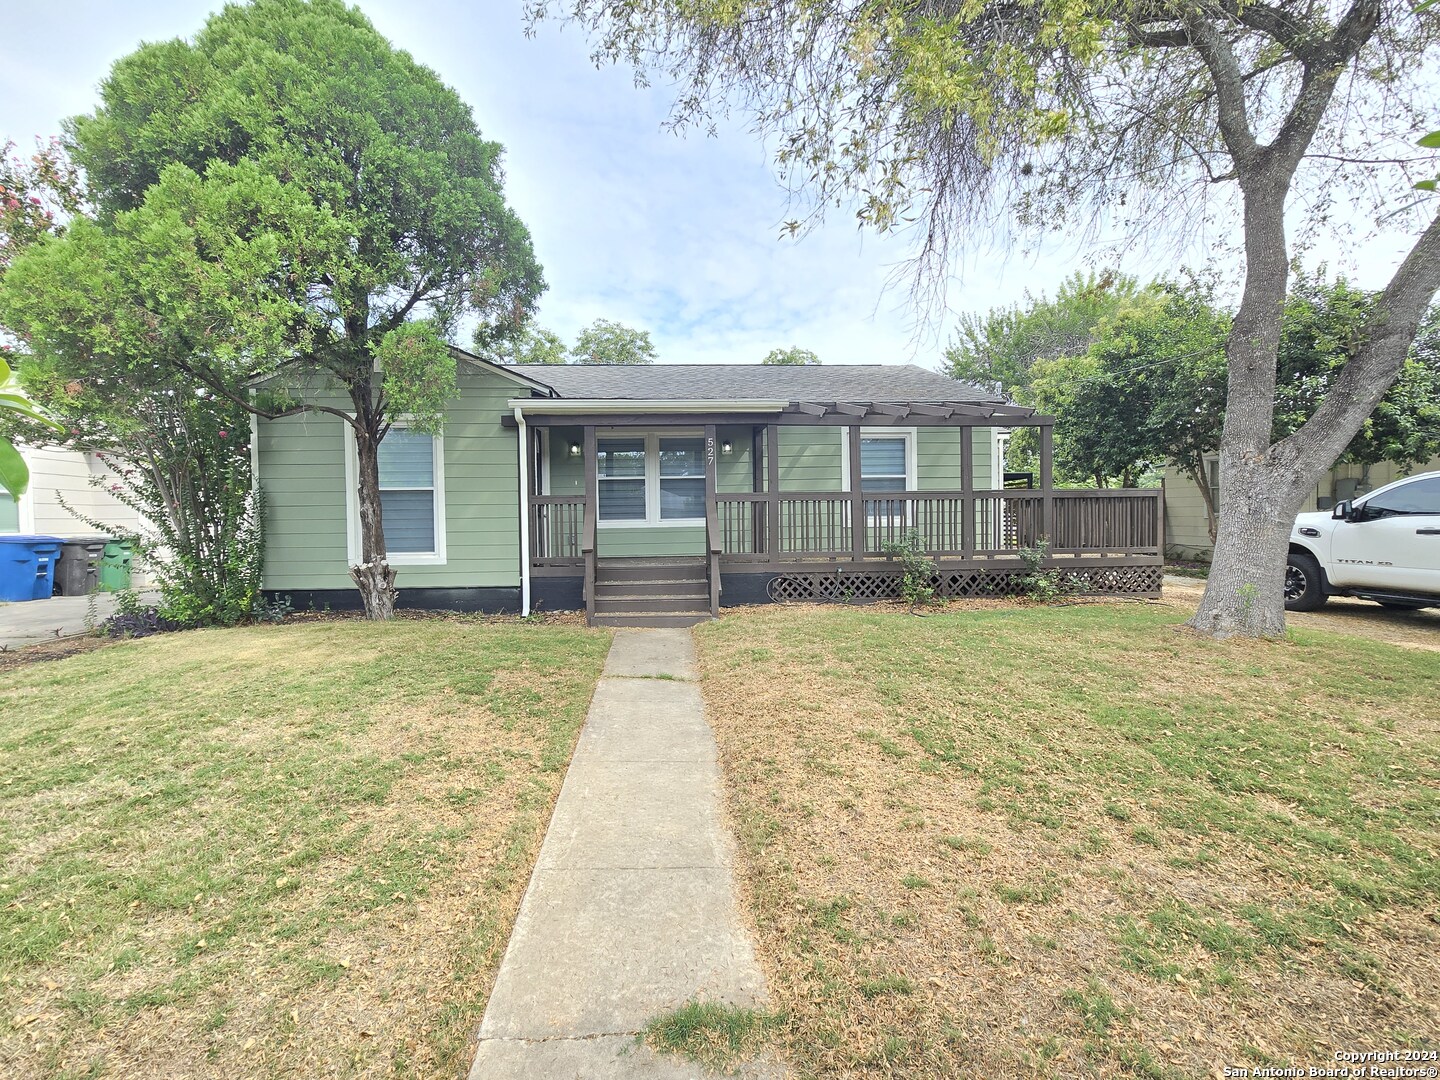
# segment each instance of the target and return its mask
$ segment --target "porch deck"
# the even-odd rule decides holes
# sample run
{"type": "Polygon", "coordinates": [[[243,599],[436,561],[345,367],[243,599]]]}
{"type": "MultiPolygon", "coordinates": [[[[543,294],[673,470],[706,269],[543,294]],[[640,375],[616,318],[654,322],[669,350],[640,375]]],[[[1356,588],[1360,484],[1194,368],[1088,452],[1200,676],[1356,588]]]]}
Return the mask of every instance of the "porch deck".
{"type": "MultiPolygon", "coordinates": [[[[644,416],[626,419],[635,427],[703,430],[705,466],[703,549],[694,552],[700,572],[686,576],[686,606],[716,616],[721,606],[775,600],[868,600],[897,596],[901,567],[891,547],[913,534],[938,567],[933,586],[946,597],[1012,595],[1023,590],[1028,556],[1044,544],[1043,568],[1059,570],[1083,592],[1158,597],[1162,564],[1163,489],[1056,489],[1052,477],[1052,420],[1012,406],[982,408],[964,404],[855,405],[798,403],[775,415],[644,416]],[[787,490],[781,482],[778,430],[786,424],[848,425],[848,478],[862,478],[861,436],[899,423],[959,426],[1032,426],[1039,429],[1039,486],[988,491],[973,486],[972,440],[959,440],[959,490],[861,490],[853,481],[840,491],[787,490]],[[750,428],[753,491],[717,491],[717,426],[740,421],[750,428]]],[[[654,608],[637,599],[631,603],[615,588],[614,559],[605,559],[609,581],[601,582],[598,571],[606,552],[598,546],[597,428],[614,418],[569,416],[567,421],[584,432],[569,453],[583,459],[584,477],[578,493],[548,494],[538,484],[539,469],[522,481],[527,579],[544,591],[565,581],[591,617],[654,608]]],[[[529,435],[522,431],[523,461],[536,462],[539,442],[534,433],[557,418],[535,415],[529,435]]]]}

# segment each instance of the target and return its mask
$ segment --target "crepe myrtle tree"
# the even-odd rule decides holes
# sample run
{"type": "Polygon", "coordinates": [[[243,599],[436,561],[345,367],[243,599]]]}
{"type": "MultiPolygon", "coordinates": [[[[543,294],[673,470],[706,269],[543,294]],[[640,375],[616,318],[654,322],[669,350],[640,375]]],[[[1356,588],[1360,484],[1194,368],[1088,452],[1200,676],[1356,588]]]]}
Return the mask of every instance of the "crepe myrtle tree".
{"type": "Polygon", "coordinates": [[[908,228],[915,238],[916,300],[934,310],[957,251],[974,235],[1100,227],[1133,244],[1177,243],[1202,228],[1211,248],[1227,237],[1243,268],[1243,293],[1226,343],[1227,409],[1219,455],[1221,485],[1227,493],[1206,591],[1190,626],[1209,635],[1277,635],[1284,630],[1282,587],[1289,528],[1307,493],[1350,441],[1400,370],[1424,312],[1440,285],[1440,222],[1435,199],[1412,188],[1435,177],[1433,126],[1434,51],[1440,20],[1429,0],[1324,0],[1303,4],[1249,0],[726,0],[529,0],[530,19],[570,18],[590,28],[596,62],[630,64],[642,82],[652,74],[678,86],[673,123],[707,125],[726,112],[744,111],[777,152],[776,165],[803,210],[788,226],[797,233],[832,207],[852,205],[862,225],[882,232],[908,228]],[[1272,433],[1280,326],[1290,262],[1290,224],[1311,235],[1349,237],[1367,207],[1410,247],[1380,294],[1352,355],[1306,423],[1278,440],[1272,433]]]}
{"type": "Polygon", "coordinates": [[[96,215],[30,247],[13,262],[0,285],[0,323],[23,335],[31,352],[106,379],[148,379],[176,371],[220,397],[264,417],[323,412],[349,425],[354,434],[361,549],[351,574],[371,619],[393,615],[396,576],[387,559],[379,485],[379,445],[399,418],[418,431],[437,431],[456,388],[456,361],[446,342],[462,319],[478,323],[481,342],[494,345],[524,327],[545,284],[526,229],[504,200],[500,145],[482,138],[469,109],[435,74],[386,42],[359,11],[334,0],[255,0],[214,14],[194,39],[147,44],[116,63],[102,84],[100,107],[68,122],[68,148],[86,178],[96,215]]]}

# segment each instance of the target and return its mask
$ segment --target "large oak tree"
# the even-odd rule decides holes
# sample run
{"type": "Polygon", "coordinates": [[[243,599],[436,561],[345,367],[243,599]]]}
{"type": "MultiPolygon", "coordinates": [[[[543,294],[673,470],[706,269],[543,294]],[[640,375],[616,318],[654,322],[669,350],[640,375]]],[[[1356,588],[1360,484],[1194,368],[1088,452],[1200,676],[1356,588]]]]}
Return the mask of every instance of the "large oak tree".
{"type": "Polygon", "coordinates": [[[872,229],[916,229],[918,281],[942,281],[953,257],[978,229],[1009,223],[1048,229],[1098,221],[1140,242],[1174,244],[1177,226],[1210,212],[1209,225],[1243,247],[1244,293],[1227,342],[1228,406],[1220,456],[1221,484],[1228,494],[1207,590],[1191,625],[1208,633],[1270,635],[1283,631],[1282,580],[1289,527],[1306,494],[1352,438],[1399,371],[1423,314],[1440,284],[1440,220],[1431,201],[1395,217],[1415,181],[1434,176],[1433,156],[1411,152],[1428,124],[1437,20],[1434,9],[1397,0],[1147,2],[1120,0],[533,0],[531,17],[570,16],[593,30],[597,61],[625,63],[679,82],[675,121],[703,123],[720,111],[743,110],[771,137],[782,175],[816,214],[845,203],[872,229]],[[1350,192],[1384,205],[1390,225],[1409,229],[1408,247],[1346,364],[1308,422],[1280,440],[1271,438],[1277,355],[1290,259],[1286,207],[1316,228],[1354,229],[1334,208],[1350,192]]]}

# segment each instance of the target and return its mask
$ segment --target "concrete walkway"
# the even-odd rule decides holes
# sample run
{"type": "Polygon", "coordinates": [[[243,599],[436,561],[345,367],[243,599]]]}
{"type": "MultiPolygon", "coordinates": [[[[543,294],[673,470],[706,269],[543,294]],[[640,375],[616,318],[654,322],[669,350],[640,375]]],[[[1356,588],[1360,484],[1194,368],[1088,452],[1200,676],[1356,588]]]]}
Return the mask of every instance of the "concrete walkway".
{"type": "MultiPolygon", "coordinates": [[[[653,1053],[634,1038],[650,1020],[692,999],[760,1007],[764,1001],[764,981],[736,909],[729,839],[721,821],[715,744],[696,683],[692,641],[689,630],[618,631],[578,743],[482,1022],[479,1048],[469,1080],[553,1080],[617,1078],[692,1080],[704,1071],[683,1058],[653,1053]]],[[[771,1061],[747,1067],[738,1075],[782,1077],[785,1071],[771,1061]]]]}
{"type": "MultiPolygon", "coordinates": [[[[113,613],[115,606],[115,593],[95,594],[93,610],[90,596],[68,596],[22,602],[0,602],[0,646],[11,648],[85,634],[91,629],[86,626],[87,615],[93,612],[98,623],[113,613]]],[[[141,591],[143,603],[152,604],[159,597],[157,592],[141,591]]]]}

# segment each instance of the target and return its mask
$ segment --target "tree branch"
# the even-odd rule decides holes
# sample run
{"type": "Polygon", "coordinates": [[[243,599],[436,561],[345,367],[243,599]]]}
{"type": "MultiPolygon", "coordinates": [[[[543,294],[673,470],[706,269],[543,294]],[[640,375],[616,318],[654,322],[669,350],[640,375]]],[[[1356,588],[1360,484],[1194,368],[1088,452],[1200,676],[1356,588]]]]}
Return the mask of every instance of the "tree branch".
{"type": "Polygon", "coordinates": [[[1265,156],[1270,159],[1288,176],[1292,175],[1313,139],[1329,106],[1340,77],[1374,32],[1379,22],[1380,8],[1378,0],[1355,0],[1330,37],[1312,51],[1312,55],[1305,59],[1301,87],[1276,137],[1265,150],[1265,156]]]}
{"type": "Polygon", "coordinates": [[[1350,442],[1350,436],[1379,403],[1401,369],[1427,309],[1440,288],[1440,212],[1437,213],[1379,297],[1365,341],[1337,375],[1325,399],[1307,421],[1273,448],[1287,460],[1302,460],[1313,455],[1333,462],[1350,442]]]}
{"type": "Polygon", "coordinates": [[[1259,149],[1249,123],[1244,95],[1244,80],[1229,43],[1209,20],[1197,12],[1191,12],[1185,19],[1186,31],[1189,39],[1210,72],[1216,93],[1219,129],[1233,160],[1242,168],[1253,163],[1259,149]]]}

